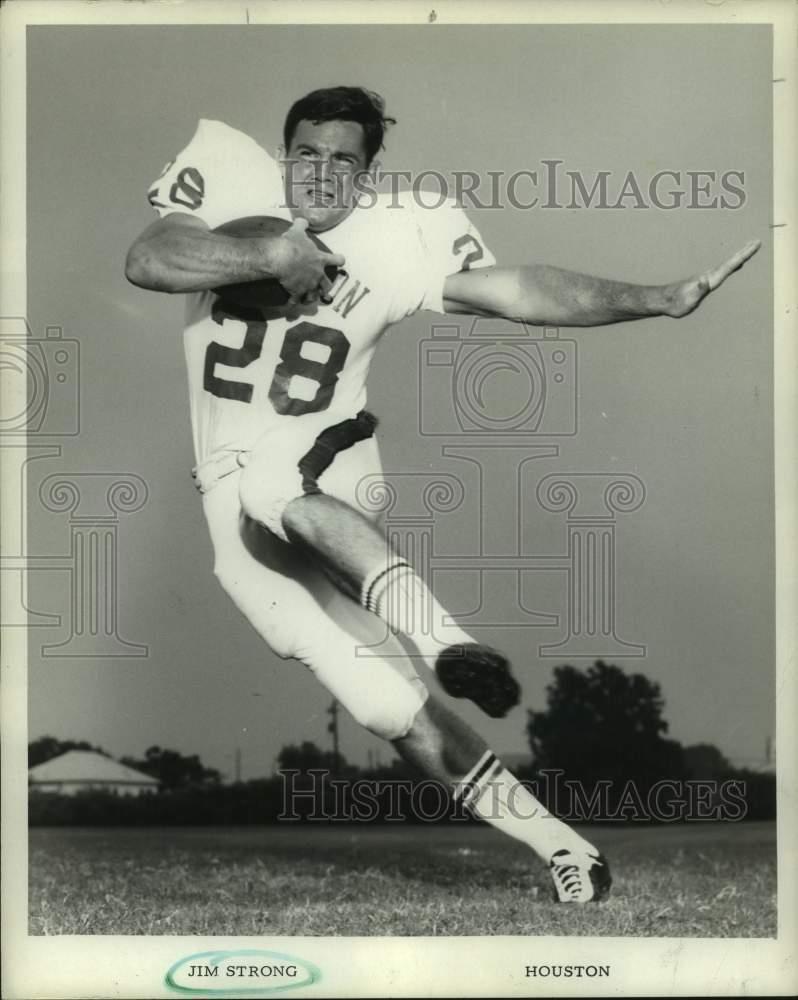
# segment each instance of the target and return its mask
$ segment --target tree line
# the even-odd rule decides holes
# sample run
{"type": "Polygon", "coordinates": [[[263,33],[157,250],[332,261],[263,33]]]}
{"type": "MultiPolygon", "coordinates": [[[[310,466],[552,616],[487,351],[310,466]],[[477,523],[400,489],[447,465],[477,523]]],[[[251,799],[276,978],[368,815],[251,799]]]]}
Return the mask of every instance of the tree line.
{"type": "MultiPolygon", "coordinates": [[[[584,814],[568,816],[572,821],[772,818],[775,814],[775,775],[735,768],[716,747],[706,743],[685,747],[669,737],[661,686],[640,674],[631,674],[599,660],[584,671],[565,665],[555,668],[543,711],[528,711],[526,730],[530,752],[529,761],[514,770],[548,807],[562,814],[577,804],[584,814]]],[[[269,823],[286,814],[287,779],[299,802],[297,815],[340,818],[348,797],[367,791],[374,797],[368,818],[380,821],[400,810],[403,819],[429,822],[441,797],[421,775],[399,759],[382,767],[361,768],[309,741],[281,748],[276,776],[224,785],[220,772],[203,764],[200,757],[153,745],[142,758],[124,757],[121,762],[159,780],[159,794],[128,797],[102,791],[82,792],[73,796],[31,792],[30,823],[186,823],[269,823]],[[397,806],[397,786],[407,792],[403,806],[397,806]],[[309,789],[321,800],[315,806],[309,789]]],[[[29,767],[72,749],[106,752],[84,741],[61,741],[49,736],[29,743],[29,767]]],[[[452,817],[442,811],[441,821],[452,817]]]]}

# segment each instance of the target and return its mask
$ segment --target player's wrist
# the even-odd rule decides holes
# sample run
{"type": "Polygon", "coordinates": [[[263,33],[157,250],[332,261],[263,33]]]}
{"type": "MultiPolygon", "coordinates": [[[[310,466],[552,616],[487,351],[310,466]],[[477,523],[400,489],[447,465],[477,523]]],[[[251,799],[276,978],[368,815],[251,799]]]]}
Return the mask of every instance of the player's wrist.
{"type": "Polygon", "coordinates": [[[282,237],[269,236],[257,238],[248,241],[252,247],[252,254],[259,277],[271,277],[281,280],[289,270],[291,263],[296,251],[289,241],[282,237]]]}
{"type": "Polygon", "coordinates": [[[659,297],[658,302],[659,308],[658,315],[667,316],[671,318],[680,318],[687,314],[692,309],[692,305],[688,306],[685,293],[686,282],[674,282],[659,287],[659,297]]]}

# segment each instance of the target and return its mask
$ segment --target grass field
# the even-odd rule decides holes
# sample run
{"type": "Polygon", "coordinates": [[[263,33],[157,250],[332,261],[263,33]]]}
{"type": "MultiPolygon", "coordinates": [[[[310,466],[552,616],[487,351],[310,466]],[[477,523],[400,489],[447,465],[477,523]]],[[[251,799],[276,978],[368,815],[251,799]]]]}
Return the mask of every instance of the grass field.
{"type": "Polygon", "coordinates": [[[615,881],[612,899],[602,906],[564,907],[550,902],[548,875],[526,848],[486,827],[363,826],[133,829],[35,828],[30,835],[30,934],[255,935],[598,935],[628,936],[767,937],[776,935],[776,828],[772,822],[580,830],[599,844],[611,861],[615,881]]]}

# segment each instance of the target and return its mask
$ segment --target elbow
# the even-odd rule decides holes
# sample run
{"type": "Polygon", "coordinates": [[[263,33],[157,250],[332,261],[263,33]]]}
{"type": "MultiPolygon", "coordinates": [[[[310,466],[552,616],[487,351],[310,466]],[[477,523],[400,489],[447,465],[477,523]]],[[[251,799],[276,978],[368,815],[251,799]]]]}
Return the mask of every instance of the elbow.
{"type": "Polygon", "coordinates": [[[125,265],[125,276],[130,283],[137,287],[149,290],[157,290],[157,277],[151,255],[144,244],[137,242],[132,245],[127,254],[125,265]]]}
{"type": "Polygon", "coordinates": [[[135,286],[146,290],[170,293],[180,291],[169,278],[168,273],[151,249],[146,243],[138,241],[133,244],[128,252],[125,263],[125,276],[128,281],[135,286]]]}

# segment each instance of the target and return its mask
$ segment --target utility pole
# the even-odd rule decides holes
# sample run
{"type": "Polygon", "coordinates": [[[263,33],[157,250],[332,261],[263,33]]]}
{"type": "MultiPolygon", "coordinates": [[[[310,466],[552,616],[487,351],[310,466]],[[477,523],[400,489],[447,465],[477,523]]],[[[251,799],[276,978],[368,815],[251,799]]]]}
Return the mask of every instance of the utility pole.
{"type": "Polygon", "coordinates": [[[334,768],[336,772],[340,769],[339,735],[338,720],[338,714],[339,706],[337,700],[333,699],[331,704],[327,711],[332,718],[328,725],[328,730],[332,735],[334,768]]]}
{"type": "Polygon", "coordinates": [[[235,783],[241,783],[242,758],[242,752],[240,747],[237,747],[235,754],[235,783]]]}

